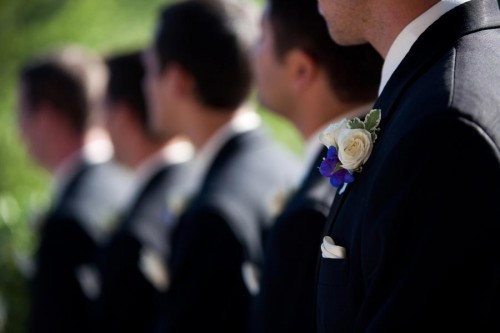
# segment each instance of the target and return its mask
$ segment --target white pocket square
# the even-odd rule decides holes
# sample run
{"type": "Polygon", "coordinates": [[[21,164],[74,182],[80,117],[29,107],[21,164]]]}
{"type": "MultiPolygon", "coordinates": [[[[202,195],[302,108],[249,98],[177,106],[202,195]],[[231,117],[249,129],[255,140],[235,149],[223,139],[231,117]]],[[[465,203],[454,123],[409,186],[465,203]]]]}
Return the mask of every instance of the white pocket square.
{"type": "Polygon", "coordinates": [[[241,269],[244,282],[247,288],[251,295],[258,295],[260,288],[260,273],[256,265],[249,261],[245,261],[242,265],[241,269]]]}
{"type": "Polygon", "coordinates": [[[76,276],[84,293],[86,297],[92,300],[97,299],[100,294],[101,288],[101,282],[98,269],[93,265],[88,264],[84,264],[76,268],[76,276]]]}
{"type": "Polygon", "coordinates": [[[346,257],[346,251],[344,247],[336,245],[335,244],[332,238],[326,235],[323,239],[323,243],[321,244],[322,256],[323,258],[336,259],[341,259],[346,257]]]}
{"type": "Polygon", "coordinates": [[[163,261],[163,259],[156,251],[145,248],[141,248],[139,267],[144,275],[155,288],[159,291],[163,292],[169,289],[170,282],[170,278],[168,270],[166,266],[163,261]]]}

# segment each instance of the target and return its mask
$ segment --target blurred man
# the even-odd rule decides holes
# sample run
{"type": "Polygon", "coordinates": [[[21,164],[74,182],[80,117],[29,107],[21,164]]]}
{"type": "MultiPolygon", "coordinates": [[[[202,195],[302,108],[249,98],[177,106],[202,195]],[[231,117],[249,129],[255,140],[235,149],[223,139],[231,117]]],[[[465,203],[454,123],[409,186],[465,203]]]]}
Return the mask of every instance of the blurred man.
{"type": "MultiPolygon", "coordinates": [[[[332,39],[344,45],[355,45],[368,42],[385,58],[380,87],[380,95],[374,107],[381,114],[378,134],[353,156],[369,155],[360,165],[351,164],[337,171],[356,169],[355,178],[342,195],[335,198],[328,221],[318,280],[318,306],[319,332],[367,332],[376,333],[440,331],[500,332],[500,254],[497,243],[500,232],[500,211],[498,207],[500,188],[500,12],[498,0],[431,0],[413,1],[399,0],[345,1],[319,0],[319,7],[327,22],[332,39]]],[[[343,138],[354,135],[351,128],[331,133],[331,147],[338,148],[338,156],[345,154],[343,138]]]]}
{"type": "Polygon", "coordinates": [[[31,291],[30,332],[89,332],[95,323],[93,303],[99,292],[100,283],[96,267],[96,246],[106,238],[106,223],[112,220],[123,203],[128,190],[129,176],[115,165],[102,162],[110,156],[104,156],[95,141],[90,145],[85,141],[94,104],[95,90],[104,78],[105,68],[100,60],[82,49],[68,48],[32,61],[22,68],[20,75],[19,104],[18,114],[22,136],[33,159],[53,175],[55,183],[52,205],[39,226],[39,244],[35,259],[35,267],[31,291]],[[101,80],[93,81],[94,75],[101,80]]]}
{"type": "Polygon", "coordinates": [[[266,245],[265,264],[261,280],[261,290],[256,301],[250,325],[252,332],[314,332],[315,279],[318,250],[327,214],[336,191],[330,185],[329,181],[319,173],[318,168],[326,153],[317,136],[331,121],[363,115],[369,111],[376,97],[382,63],[382,59],[370,45],[348,48],[339,46],[331,42],[327,28],[317,9],[316,0],[268,0],[262,18],[262,35],[254,50],[254,64],[258,86],[259,100],[268,108],[290,119],[307,142],[306,167],[301,185],[273,226],[269,240],[266,245]]]}
{"type": "Polygon", "coordinates": [[[272,198],[280,191],[287,190],[296,181],[298,164],[287,151],[275,144],[261,128],[260,119],[245,103],[252,85],[249,51],[255,25],[245,7],[233,1],[193,1],[178,2],[164,10],[147,61],[149,82],[152,94],[152,122],[158,131],[174,131],[187,134],[199,150],[196,159],[197,192],[172,235],[173,248],[169,262],[171,277],[170,285],[163,304],[163,322],[158,332],[190,332],[203,331],[226,332],[242,332],[246,324],[250,303],[250,293],[256,291],[256,266],[261,256],[262,231],[269,225],[272,211],[272,198]]]}
{"type": "Polygon", "coordinates": [[[153,322],[159,296],[165,290],[168,277],[166,268],[163,260],[169,253],[168,235],[176,220],[177,207],[172,206],[185,193],[190,182],[186,162],[191,158],[193,151],[191,144],[180,138],[169,135],[155,135],[149,131],[145,100],[142,88],[144,73],[140,51],[111,56],[107,62],[109,70],[109,79],[106,95],[106,125],[113,143],[117,160],[136,171],[136,188],[135,193],[119,223],[118,229],[105,249],[103,264],[103,283],[99,309],[100,313],[100,332],[151,332],[153,322]]]}

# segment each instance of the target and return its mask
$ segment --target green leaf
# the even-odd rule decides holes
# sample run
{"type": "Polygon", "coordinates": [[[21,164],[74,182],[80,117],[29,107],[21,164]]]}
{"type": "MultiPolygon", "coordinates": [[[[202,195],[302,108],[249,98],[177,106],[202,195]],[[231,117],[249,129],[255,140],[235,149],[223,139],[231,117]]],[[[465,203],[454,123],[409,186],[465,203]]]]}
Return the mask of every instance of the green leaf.
{"type": "Polygon", "coordinates": [[[342,167],[341,163],[337,163],[337,164],[334,169],[333,173],[334,173],[344,168],[342,167]]]}
{"type": "Polygon", "coordinates": [[[376,129],[380,122],[381,118],[381,110],[379,109],[372,109],[366,116],[364,121],[365,129],[371,132],[372,132],[376,129]]]}
{"type": "Polygon", "coordinates": [[[364,122],[360,120],[360,119],[356,117],[349,121],[349,127],[352,129],[366,129],[365,126],[364,122]]]}

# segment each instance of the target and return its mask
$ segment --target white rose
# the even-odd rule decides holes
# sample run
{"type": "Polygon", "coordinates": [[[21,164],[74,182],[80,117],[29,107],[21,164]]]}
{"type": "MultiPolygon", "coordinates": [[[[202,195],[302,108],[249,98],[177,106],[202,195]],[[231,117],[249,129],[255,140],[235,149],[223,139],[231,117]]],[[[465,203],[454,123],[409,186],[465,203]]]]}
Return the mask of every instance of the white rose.
{"type": "Polygon", "coordinates": [[[320,134],[319,140],[323,144],[328,148],[332,146],[338,147],[338,137],[340,133],[341,130],[348,128],[348,120],[344,118],[340,121],[332,124],[324,131],[320,134]]]}
{"type": "Polygon", "coordinates": [[[338,156],[343,168],[350,170],[356,170],[367,161],[372,151],[373,145],[370,132],[363,129],[342,129],[338,136],[338,156]]]}

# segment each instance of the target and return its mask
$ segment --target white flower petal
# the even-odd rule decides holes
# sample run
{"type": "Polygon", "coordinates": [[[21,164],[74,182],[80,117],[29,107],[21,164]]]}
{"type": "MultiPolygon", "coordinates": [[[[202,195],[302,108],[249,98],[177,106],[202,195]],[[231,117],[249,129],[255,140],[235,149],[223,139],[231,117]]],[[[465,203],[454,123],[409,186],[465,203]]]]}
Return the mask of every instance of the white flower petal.
{"type": "Polygon", "coordinates": [[[332,124],[328,126],[328,128],[321,133],[319,137],[320,142],[328,148],[331,146],[333,146],[337,147],[338,137],[340,130],[341,130],[348,127],[348,120],[345,118],[340,121],[332,124]]]}
{"type": "Polygon", "coordinates": [[[373,144],[371,140],[371,134],[367,131],[363,129],[345,129],[340,132],[338,139],[338,154],[343,168],[350,170],[356,170],[367,161],[372,150],[373,144]]]}

